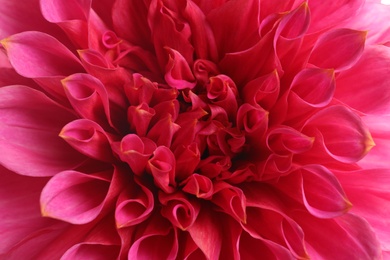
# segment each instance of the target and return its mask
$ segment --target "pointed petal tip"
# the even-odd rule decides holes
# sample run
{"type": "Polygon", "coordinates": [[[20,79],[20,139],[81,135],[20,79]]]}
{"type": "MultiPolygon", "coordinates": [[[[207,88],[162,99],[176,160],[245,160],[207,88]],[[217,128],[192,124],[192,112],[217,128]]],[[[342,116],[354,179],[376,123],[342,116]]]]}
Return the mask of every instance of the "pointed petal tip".
{"type": "Polygon", "coordinates": [[[364,144],[365,146],[364,155],[368,154],[373,147],[376,146],[376,145],[370,133],[368,133],[367,139],[366,139],[364,144]]]}

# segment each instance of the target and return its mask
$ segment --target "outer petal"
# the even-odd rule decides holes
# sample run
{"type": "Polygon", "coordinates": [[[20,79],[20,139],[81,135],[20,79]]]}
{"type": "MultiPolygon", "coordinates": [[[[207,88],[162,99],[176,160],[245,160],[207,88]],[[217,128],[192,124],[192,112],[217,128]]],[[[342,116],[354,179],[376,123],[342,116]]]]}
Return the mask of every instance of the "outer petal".
{"type": "Polygon", "coordinates": [[[362,54],[367,33],[364,31],[357,31],[349,29],[335,29],[321,35],[317,41],[313,49],[308,62],[320,68],[329,69],[333,69],[336,71],[346,70],[356,63],[362,54]]]}
{"type": "Polygon", "coordinates": [[[16,1],[0,0],[0,13],[2,14],[0,18],[1,29],[0,30],[0,40],[13,34],[19,33],[23,31],[34,30],[40,30],[54,32],[58,32],[54,26],[46,22],[42,16],[41,11],[39,7],[39,0],[22,1],[16,1]]]}
{"type": "Polygon", "coordinates": [[[390,114],[390,48],[388,47],[378,45],[376,46],[369,46],[364,52],[360,60],[350,69],[340,74],[340,75],[337,79],[337,86],[335,94],[335,97],[353,108],[365,113],[371,114],[388,115],[390,114]]]}
{"type": "Polygon", "coordinates": [[[55,38],[47,34],[39,32],[30,31],[13,35],[1,41],[7,52],[10,59],[11,63],[18,73],[26,77],[35,78],[57,76],[66,76],[83,70],[80,62],[73,53],[55,38]]]}
{"type": "MultiPolygon", "coordinates": [[[[307,120],[302,132],[308,136],[312,136],[316,138],[317,145],[322,146],[328,155],[339,161],[348,163],[355,162],[363,158],[369,151],[375,145],[373,141],[370,133],[360,118],[350,110],[342,106],[331,106],[319,112],[307,120]]],[[[317,153],[310,152],[310,155],[320,156],[320,151],[315,152],[317,153]]],[[[302,154],[307,156],[307,153],[302,154]]]]}
{"type": "Polygon", "coordinates": [[[312,15],[312,21],[308,32],[315,32],[323,30],[323,29],[336,26],[353,16],[357,13],[364,2],[364,0],[344,0],[328,2],[323,1],[319,0],[309,1],[309,7],[311,11],[312,15]]]}
{"type": "Polygon", "coordinates": [[[380,246],[376,237],[371,228],[365,220],[352,214],[348,214],[332,219],[323,220],[301,212],[296,212],[294,218],[304,230],[308,253],[315,259],[381,259],[381,253],[380,246]]]}
{"type": "Polygon", "coordinates": [[[1,221],[0,230],[0,240],[2,241],[0,245],[0,258],[2,258],[2,254],[5,253],[27,236],[41,229],[49,227],[58,222],[56,221],[42,217],[40,213],[38,199],[39,201],[39,195],[47,180],[46,178],[34,178],[18,175],[0,166],[0,217],[1,221]]]}
{"type": "Polygon", "coordinates": [[[58,136],[61,129],[65,124],[75,119],[73,115],[40,92],[23,86],[9,86],[0,89],[0,151],[2,155],[0,158],[0,163],[6,167],[20,174],[32,176],[50,176],[67,169],[72,169],[80,164],[84,160],[83,156],[75,151],[58,136]]]}
{"type": "Polygon", "coordinates": [[[58,174],[50,180],[43,190],[41,196],[42,215],[63,220],[75,224],[83,224],[92,221],[99,214],[102,209],[104,200],[109,189],[110,183],[106,172],[101,177],[98,175],[88,175],[74,171],[65,171],[58,174]]]}
{"type": "Polygon", "coordinates": [[[370,224],[374,230],[377,237],[382,245],[383,250],[390,251],[390,234],[389,236],[390,221],[387,214],[390,212],[390,193],[389,189],[390,177],[390,169],[372,169],[370,170],[363,170],[355,172],[336,172],[337,177],[341,183],[353,205],[351,212],[365,218],[370,224]]]}

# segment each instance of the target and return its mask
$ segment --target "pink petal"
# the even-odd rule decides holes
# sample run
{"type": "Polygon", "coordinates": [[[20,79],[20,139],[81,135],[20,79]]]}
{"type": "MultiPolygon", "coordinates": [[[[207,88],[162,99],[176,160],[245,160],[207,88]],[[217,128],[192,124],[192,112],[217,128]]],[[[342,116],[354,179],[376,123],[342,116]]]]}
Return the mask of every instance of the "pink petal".
{"type": "Polygon", "coordinates": [[[266,139],[268,148],[273,152],[280,155],[287,155],[290,153],[302,153],[307,151],[311,149],[313,144],[314,139],[305,135],[298,131],[292,128],[280,126],[269,131],[266,139]]]}
{"type": "Polygon", "coordinates": [[[2,241],[0,245],[0,257],[14,247],[25,238],[34,233],[40,230],[56,225],[57,221],[50,219],[42,218],[39,208],[39,200],[40,192],[48,180],[45,178],[34,178],[18,175],[0,166],[0,218],[2,223],[0,226],[0,240],[2,241]]]}
{"type": "Polygon", "coordinates": [[[40,3],[41,11],[46,20],[52,23],[56,23],[58,25],[64,30],[71,40],[75,42],[77,46],[83,47],[87,47],[88,43],[88,34],[83,33],[88,31],[87,21],[89,17],[89,13],[91,6],[91,0],[75,1],[53,1],[41,0],[40,3]]]}
{"type": "Polygon", "coordinates": [[[363,31],[359,31],[348,29],[336,29],[327,32],[321,35],[316,42],[309,59],[309,63],[310,63],[320,68],[327,69],[334,69],[336,72],[348,69],[356,63],[361,56],[364,49],[364,46],[367,32],[363,31]]]}
{"type": "Polygon", "coordinates": [[[153,153],[153,157],[148,161],[147,168],[152,175],[154,179],[154,183],[162,190],[167,193],[172,193],[175,189],[176,184],[175,177],[175,166],[176,162],[173,154],[170,149],[165,146],[159,146],[153,153]]]}
{"type": "Polygon", "coordinates": [[[97,260],[116,259],[119,254],[120,246],[110,245],[105,245],[90,243],[81,243],[77,244],[66,251],[66,253],[60,258],[65,260],[80,259],[92,259],[97,260]]]}
{"type": "Polygon", "coordinates": [[[238,221],[246,223],[246,200],[245,195],[242,190],[227,183],[223,182],[218,182],[214,184],[214,193],[212,198],[212,202],[219,208],[224,212],[230,215],[238,221]]]}
{"type": "Polygon", "coordinates": [[[142,182],[135,179],[135,182],[127,184],[130,188],[124,189],[118,198],[117,205],[115,209],[115,213],[116,227],[121,228],[136,225],[144,221],[150,216],[152,211],[154,207],[154,198],[153,194],[142,182]]]}
{"type": "Polygon", "coordinates": [[[323,147],[328,155],[339,161],[348,163],[355,162],[363,158],[375,144],[372,139],[370,133],[359,117],[350,110],[342,106],[331,106],[319,112],[307,120],[306,124],[303,129],[302,133],[316,138],[316,142],[323,147]]]}
{"type": "Polygon", "coordinates": [[[139,236],[131,246],[128,255],[128,259],[152,260],[167,259],[175,259],[178,251],[177,231],[168,224],[166,220],[160,217],[152,217],[151,221],[147,224],[144,231],[139,236]]]}
{"type": "Polygon", "coordinates": [[[168,84],[172,87],[178,89],[187,89],[185,88],[191,89],[195,87],[196,83],[195,78],[188,64],[182,55],[177,51],[173,49],[167,48],[166,49],[169,57],[166,66],[165,71],[166,71],[165,75],[165,79],[168,84]]]}
{"type": "Polygon", "coordinates": [[[390,117],[388,116],[374,116],[370,115],[362,118],[364,122],[368,127],[376,144],[364,158],[357,163],[364,168],[388,168],[390,159],[390,153],[387,151],[390,151],[390,123],[389,125],[390,117]]]}
{"type": "Polygon", "coordinates": [[[74,121],[73,121],[64,126],[59,135],[61,137],[70,145],[81,153],[95,159],[107,162],[112,162],[114,159],[111,149],[110,143],[112,142],[112,137],[107,134],[102,127],[93,121],[86,119],[79,119],[74,121]]]}
{"type": "Polygon", "coordinates": [[[187,177],[192,175],[195,169],[200,161],[200,156],[201,156],[197,143],[192,143],[191,145],[185,146],[179,146],[174,152],[176,160],[176,172],[175,174],[176,178],[182,180],[187,178],[187,177]]]}
{"type": "Polygon", "coordinates": [[[390,236],[388,230],[390,225],[390,221],[388,217],[388,213],[390,210],[390,205],[388,202],[390,199],[389,183],[390,183],[390,169],[371,169],[369,170],[364,170],[353,172],[337,172],[336,175],[343,187],[349,198],[353,204],[353,208],[351,209],[351,213],[354,213],[368,221],[382,245],[383,250],[390,250],[390,236]]]}
{"type": "Polygon", "coordinates": [[[1,41],[2,44],[7,51],[8,56],[14,68],[21,75],[30,78],[36,78],[60,76],[64,76],[83,71],[83,68],[80,62],[72,52],[66,48],[63,44],[53,37],[44,33],[32,31],[28,31],[13,35],[1,41]]]}
{"type": "Polygon", "coordinates": [[[315,32],[320,31],[326,28],[336,26],[348,19],[355,16],[355,15],[360,9],[364,2],[363,0],[343,0],[335,2],[329,3],[325,3],[324,1],[317,0],[309,2],[309,7],[312,14],[312,18],[311,25],[308,32],[315,32]]]}
{"type": "Polygon", "coordinates": [[[128,134],[122,139],[120,143],[117,142],[112,145],[113,150],[118,154],[122,161],[126,162],[130,167],[134,173],[134,174],[138,175],[142,175],[145,170],[148,161],[151,156],[156,149],[156,144],[148,138],[142,137],[141,138],[137,135],[133,134],[128,134]]]}
{"type": "Polygon", "coordinates": [[[222,238],[221,228],[218,223],[220,222],[216,217],[212,215],[210,209],[202,207],[200,212],[196,220],[192,226],[187,230],[196,244],[202,251],[208,259],[218,259],[220,255],[222,248],[222,244],[223,236],[222,238]]]}
{"type": "Polygon", "coordinates": [[[69,122],[76,118],[71,113],[51,100],[41,92],[22,86],[11,86],[0,88],[0,108],[2,111],[1,115],[0,134],[2,138],[0,141],[0,151],[2,155],[0,159],[1,164],[14,171],[20,174],[32,176],[51,176],[61,171],[74,168],[82,163],[86,158],[73,149],[60,138],[58,136],[62,127],[69,122]],[[19,163],[22,159],[23,164],[19,163]]]}
{"type": "Polygon", "coordinates": [[[39,0],[31,0],[27,2],[0,0],[0,13],[2,14],[0,18],[1,29],[0,34],[0,40],[11,35],[25,31],[40,29],[54,35],[59,34],[60,30],[54,26],[48,23],[42,16],[41,11],[39,7],[39,0]]]}
{"type": "Polygon", "coordinates": [[[303,229],[305,233],[305,240],[307,244],[307,249],[309,254],[317,259],[381,259],[381,253],[380,246],[376,237],[371,228],[365,220],[352,214],[346,214],[337,218],[329,219],[322,219],[314,217],[309,214],[301,212],[297,212],[295,215],[295,219],[303,229]]]}
{"type": "Polygon", "coordinates": [[[200,206],[201,206],[197,200],[192,199],[188,196],[183,193],[178,192],[173,194],[169,194],[159,193],[159,200],[162,204],[161,214],[171,222],[175,226],[183,230],[187,230],[195,222],[200,210],[200,206]]]}
{"type": "Polygon", "coordinates": [[[102,172],[101,174],[89,175],[74,171],[64,171],[53,177],[47,184],[43,190],[41,196],[41,205],[42,215],[63,220],[75,224],[82,224],[87,223],[95,219],[101,211],[110,186],[109,172],[102,172]]]}
{"type": "Polygon", "coordinates": [[[74,74],[62,80],[62,83],[67,97],[74,109],[84,118],[89,119],[96,122],[105,128],[113,125],[111,121],[109,101],[108,94],[106,88],[99,80],[92,76],[88,74],[74,74]]]}
{"type": "Polygon", "coordinates": [[[390,41],[390,27],[387,22],[390,15],[390,6],[382,4],[381,1],[366,1],[363,7],[359,10],[359,14],[356,16],[350,16],[350,17],[344,26],[347,28],[350,28],[358,30],[368,30],[367,43],[372,44],[382,44],[386,42],[390,41]]]}
{"type": "Polygon", "coordinates": [[[128,108],[127,115],[128,121],[130,125],[130,129],[134,131],[140,136],[145,136],[149,127],[149,124],[152,118],[155,116],[156,112],[154,109],[149,107],[147,103],[141,103],[140,105],[136,106],[131,106],[128,108]]]}
{"type": "Polygon", "coordinates": [[[347,198],[340,184],[335,176],[328,170],[326,168],[319,165],[308,165],[301,170],[302,178],[301,187],[304,204],[310,213],[319,218],[333,218],[342,215],[350,209],[352,205],[347,198]]]}
{"type": "Polygon", "coordinates": [[[208,199],[212,196],[214,192],[213,188],[213,184],[211,180],[205,176],[199,174],[193,173],[195,174],[190,175],[188,179],[185,182],[185,186],[183,187],[183,191],[194,195],[199,198],[208,199]]]}
{"type": "Polygon", "coordinates": [[[330,70],[312,68],[301,70],[295,77],[291,85],[291,92],[290,92],[287,100],[289,108],[287,117],[290,119],[303,114],[309,112],[311,108],[318,108],[323,107],[329,104],[333,97],[334,92],[336,88],[334,71],[330,69],[330,70]]]}
{"type": "Polygon", "coordinates": [[[147,21],[148,6],[144,1],[130,2],[126,0],[118,0],[113,2],[114,3],[110,17],[113,21],[114,28],[120,37],[122,37],[131,43],[135,45],[142,46],[143,48],[151,50],[153,47],[151,43],[151,33],[147,21]]]}
{"type": "Polygon", "coordinates": [[[367,47],[359,61],[350,69],[340,74],[340,75],[337,79],[337,85],[335,97],[345,103],[349,106],[362,112],[370,114],[380,114],[378,115],[390,114],[390,81],[389,77],[390,73],[390,48],[378,45],[367,47]]]}
{"type": "Polygon", "coordinates": [[[259,39],[258,30],[259,26],[259,22],[258,18],[260,13],[260,2],[251,0],[244,5],[237,1],[228,1],[220,7],[213,10],[207,15],[207,19],[213,31],[216,43],[218,47],[219,55],[221,58],[226,53],[240,51],[250,47],[256,43],[259,39]],[[232,34],[233,30],[236,34],[232,34]]]}

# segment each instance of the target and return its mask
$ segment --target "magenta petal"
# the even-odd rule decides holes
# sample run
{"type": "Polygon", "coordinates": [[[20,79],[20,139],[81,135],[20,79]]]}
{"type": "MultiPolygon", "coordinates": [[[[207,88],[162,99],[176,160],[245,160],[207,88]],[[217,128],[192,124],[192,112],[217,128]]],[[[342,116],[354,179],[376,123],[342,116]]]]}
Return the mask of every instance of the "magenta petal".
{"type": "Polygon", "coordinates": [[[131,188],[125,190],[121,193],[117,202],[115,213],[115,218],[117,227],[120,228],[136,225],[146,220],[150,215],[154,207],[154,200],[153,193],[143,184],[136,179],[135,183],[128,184],[131,188]]]}
{"type": "Polygon", "coordinates": [[[97,244],[91,243],[81,243],[77,244],[66,251],[66,253],[60,258],[65,260],[80,259],[92,259],[97,260],[116,259],[119,254],[120,247],[115,245],[104,245],[96,243],[97,244]]]}
{"type": "Polygon", "coordinates": [[[86,0],[78,1],[74,0],[66,1],[54,1],[40,0],[42,12],[45,18],[49,21],[55,23],[72,20],[87,20],[89,15],[90,7],[92,0],[86,0]]]}
{"type": "Polygon", "coordinates": [[[134,173],[134,174],[139,175],[143,174],[148,161],[151,156],[156,149],[156,144],[149,139],[144,137],[140,137],[134,134],[128,134],[122,139],[120,143],[118,142],[113,143],[112,146],[113,150],[118,154],[122,161],[126,162],[130,167],[134,173]]]}
{"type": "Polygon", "coordinates": [[[146,225],[145,229],[134,242],[131,246],[128,255],[128,259],[152,260],[165,259],[175,259],[178,251],[178,247],[177,230],[173,228],[166,220],[160,217],[152,217],[150,222],[146,225]]]}
{"type": "Polygon", "coordinates": [[[183,193],[177,192],[179,193],[169,194],[159,193],[159,199],[163,206],[161,212],[162,215],[169,220],[172,224],[176,226],[182,230],[187,230],[195,222],[200,210],[200,205],[198,201],[190,198],[183,193]]]}
{"type": "Polygon", "coordinates": [[[333,69],[336,71],[346,70],[356,63],[362,54],[364,47],[367,32],[361,31],[357,31],[349,29],[336,29],[327,32],[320,36],[315,45],[310,56],[309,63],[324,69],[333,69]]]}
{"type": "Polygon", "coordinates": [[[102,127],[93,121],[86,119],[78,119],[67,124],[61,131],[59,135],[61,137],[70,145],[81,153],[95,159],[107,162],[112,162],[114,159],[111,149],[110,143],[112,142],[112,138],[106,133],[102,127]]]}
{"type": "Polygon", "coordinates": [[[176,161],[174,156],[172,152],[167,147],[163,146],[159,146],[153,153],[153,157],[148,161],[148,170],[152,175],[154,179],[155,184],[165,192],[169,193],[173,192],[176,185],[175,176],[175,167],[176,161]]]}
{"type": "Polygon", "coordinates": [[[336,175],[343,187],[353,205],[351,212],[360,216],[367,220],[375,232],[384,250],[390,250],[390,238],[389,231],[390,221],[388,217],[388,213],[390,210],[390,205],[388,202],[390,199],[390,192],[389,188],[390,178],[390,169],[371,169],[369,170],[362,170],[354,172],[337,172],[336,175]]]}
{"type": "Polygon", "coordinates": [[[166,48],[169,57],[168,62],[165,69],[166,70],[165,79],[168,84],[172,87],[178,89],[192,89],[196,84],[195,78],[191,71],[191,70],[187,62],[181,54],[177,50],[166,48]]]}
{"type": "Polygon", "coordinates": [[[103,127],[112,126],[110,115],[110,111],[109,100],[107,91],[105,87],[99,80],[92,76],[88,74],[74,74],[62,80],[62,82],[66,95],[71,104],[76,111],[83,117],[97,122],[103,127]]]}
{"type": "Polygon", "coordinates": [[[355,162],[363,158],[375,144],[367,127],[363,123],[360,117],[344,106],[331,106],[319,112],[307,120],[306,124],[301,132],[307,135],[315,137],[321,144],[330,156],[339,161],[348,163],[355,162]]]}
{"type": "Polygon", "coordinates": [[[189,176],[189,177],[185,182],[185,184],[183,188],[183,191],[187,192],[194,195],[199,198],[207,199],[211,198],[214,192],[213,185],[212,181],[207,177],[199,174],[193,174],[189,176]]]}
{"type": "Polygon", "coordinates": [[[21,75],[30,78],[37,78],[59,76],[64,76],[83,71],[83,68],[80,62],[75,55],[56,39],[48,34],[32,31],[28,31],[13,35],[1,41],[2,44],[7,51],[11,63],[17,72],[21,75]]]}
{"type": "Polygon", "coordinates": [[[223,239],[221,231],[219,224],[219,219],[216,218],[216,216],[212,215],[209,208],[204,207],[201,210],[196,220],[192,226],[188,230],[189,233],[194,241],[207,258],[208,259],[218,259],[222,248],[222,239],[223,239]]]}
{"type": "Polygon", "coordinates": [[[47,184],[43,190],[41,196],[41,208],[43,216],[48,216],[69,222],[75,224],[82,224],[90,222],[98,216],[103,207],[104,201],[109,189],[110,184],[109,173],[105,172],[101,174],[89,175],[74,171],[64,171],[53,177],[47,184]]]}
{"type": "Polygon", "coordinates": [[[370,114],[386,115],[390,115],[390,85],[389,81],[390,69],[390,48],[378,45],[376,46],[369,46],[364,52],[360,60],[350,69],[340,74],[340,75],[337,79],[337,85],[335,97],[345,103],[349,106],[362,112],[370,114]]]}
{"type": "Polygon", "coordinates": [[[352,214],[346,214],[337,218],[331,219],[321,219],[314,217],[309,214],[301,212],[296,212],[294,215],[295,219],[303,229],[305,233],[305,239],[309,255],[318,259],[381,259],[381,252],[379,243],[375,235],[366,220],[352,214]]]}
{"type": "Polygon", "coordinates": [[[347,198],[340,184],[335,176],[328,170],[324,167],[317,165],[309,165],[300,170],[302,177],[301,189],[302,189],[303,202],[310,213],[319,218],[331,218],[342,215],[350,209],[352,205],[347,198]]]}
{"type": "Polygon", "coordinates": [[[0,217],[1,221],[0,230],[0,240],[2,241],[0,245],[0,256],[13,248],[18,243],[31,234],[38,231],[51,226],[58,222],[41,216],[38,203],[41,190],[47,182],[47,178],[34,178],[18,175],[5,169],[0,166],[0,217]]]}
{"type": "Polygon", "coordinates": [[[74,168],[79,165],[84,161],[85,157],[78,153],[62,140],[58,135],[62,127],[75,118],[71,113],[51,100],[41,92],[22,86],[12,86],[0,88],[0,108],[2,112],[0,116],[0,137],[0,151],[2,155],[0,159],[1,164],[14,171],[20,174],[32,176],[51,176],[61,171],[74,168]],[[22,159],[23,164],[19,163],[22,159]]]}
{"type": "Polygon", "coordinates": [[[287,155],[290,153],[302,153],[307,151],[311,149],[313,144],[314,138],[309,137],[294,129],[286,126],[284,127],[280,126],[273,129],[268,132],[266,140],[267,140],[267,145],[270,150],[275,153],[281,155],[287,155]]]}

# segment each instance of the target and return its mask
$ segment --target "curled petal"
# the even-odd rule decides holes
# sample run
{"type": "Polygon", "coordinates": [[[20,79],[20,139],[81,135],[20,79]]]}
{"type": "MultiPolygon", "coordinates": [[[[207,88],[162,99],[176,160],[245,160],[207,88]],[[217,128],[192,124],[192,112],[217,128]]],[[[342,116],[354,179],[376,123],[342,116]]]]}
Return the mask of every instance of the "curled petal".
{"type": "Polygon", "coordinates": [[[174,225],[183,230],[187,230],[195,221],[198,215],[200,210],[200,206],[197,200],[193,200],[188,197],[183,193],[178,192],[178,193],[169,194],[159,193],[159,199],[163,206],[161,212],[161,214],[169,220],[174,225]]]}
{"type": "Polygon", "coordinates": [[[134,134],[129,134],[124,137],[120,142],[116,142],[112,144],[113,150],[118,154],[122,161],[125,161],[136,175],[142,175],[145,170],[145,168],[149,159],[156,148],[157,147],[155,143],[149,139],[144,137],[140,137],[134,134]]]}
{"type": "Polygon", "coordinates": [[[256,104],[260,105],[263,109],[270,109],[275,103],[279,95],[280,89],[280,80],[278,74],[276,70],[268,74],[255,79],[251,81],[246,84],[241,92],[242,98],[243,96],[244,101],[252,105],[256,105],[256,104]]]}
{"type": "Polygon", "coordinates": [[[42,191],[41,198],[41,210],[43,216],[48,216],[62,220],[74,224],[85,224],[95,219],[99,214],[103,208],[104,202],[109,190],[110,184],[110,177],[108,172],[103,172],[99,174],[89,175],[74,171],[64,171],[54,176],[47,184],[42,191]]]}
{"type": "Polygon", "coordinates": [[[173,120],[171,114],[168,114],[160,120],[148,131],[147,136],[149,138],[154,141],[157,145],[163,145],[167,147],[169,147],[172,141],[173,137],[173,135],[177,132],[180,127],[180,126],[173,122],[173,120]]]}
{"type": "Polygon", "coordinates": [[[276,34],[286,39],[293,39],[302,37],[306,32],[309,26],[310,22],[310,13],[308,4],[305,0],[302,4],[295,9],[285,15],[281,20],[276,34]]]}
{"type": "Polygon", "coordinates": [[[19,174],[33,176],[51,176],[61,171],[69,169],[73,169],[81,164],[86,158],[78,153],[63,140],[58,135],[62,127],[69,122],[74,120],[75,116],[40,92],[24,86],[10,86],[0,88],[0,108],[1,112],[0,117],[0,150],[1,154],[0,159],[1,164],[19,174]]]}
{"type": "Polygon", "coordinates": [[[197,59],[194,63],[193,67],[194,75],[199,84],[203,85],[208,83],[210,77],[215,76],[219,73],[216,64],[208,60],[197,59]]]}
{"type": "Polygon", "coordinates": [[[154,152],[152,158],[148,162],[147,166],[149,172],[153,175],[155,184],[165,192],[169,193],[173,192],[176,185],[175,177],[175,173],[176,161],[174,156],[170,149],[164,146],[159,146],[154,152]]]}
{"type": "Polygon", "coordinates": [[[169,55],[168,64],[167,62],[166,68],[165,81],[172,87],[178,89],[192,89],[196,84],[195,78],[188,64],[184,58],[180,53],[175,50],[166,48],[169,55]]]}
{"type": "Polygon", "coordinates": [[[153,194],[142,182],[135,178],[135,182],[128,184],[126,189],[123,190],[119,197],[115,210],[115,214],[116,226],[120,228],[136,225],[146,220],[150,215],[154,207],[154,198],[153,194]]]}
{"type": "Polygon", "coordinates": [[[243,130],[248,135],[258,140],[264,135],[268,128],[268,118],[269,112],[264,110],[259,105],[254,106],[247,103],[243,103],[245,104],[241,105],[237,113],[237,127],[243,130]]]}
{"type": "Polygon", "coordinates": [[[279,127],[275,128],[268,132],[266,139],[267,145],[270,150],[275,153],[279,155],[287,155],[290,153],[302,153],[310,150],[314,142],[314,138],[309,137],[292,128],[285,126],[287,127],[279,127]]]}
{"type": "Polygon", "coordinates": [[[235,219],[240,222],[246,222],[246,199],[244,194],[241,189],[230,185],[224,182],[218,182],[214,184],[214,196],[213,194],[212,202],[217,206],[224,212],[231,215],[235,219]]]}
{"type": "Polygon", "coordinates": [[[88,30],[87,20],[88,20],[92,2],[91,0],[75,1],[76,0],[68,1],[53,1],[41,0],[40,3],[42,14],[49,22],[58,24],[77,45],[81,47],[87,47],[88,43],[88,34],[82,33],[88,30]]]}
{"type": "Polygon", "coordinates": [[[177,230],[173,228],[166,220],[160,217],[152,217],[150,221],[146,224],[145,229],[142,233],[138,235],[139,237],[135,239],[130,248],[128,254],[128,259],[175,259],[177,255],[178,251],[178,245],[177,230]]]}
{"type": "Polygon", "coordinates": [[[313,49],[308,62],[320,68],[329,69],[334,69],[336,72],[339,71],[345,70],[353,66],[361,56],[363,51],[367,32],[363,31],[357,31],[349,29],[335,29],[321,35],[317,41],[313,49]]]}
{"type": "Polygon", "coordinates": [[[112,141],[112,137],[104,131],[102,127],[93,121],[86,119],[78,119],[67,124],[61,131],[59,135],[61,137],[69,144],[74,148],[83,154],[95,159],[107,162],[112,162],[114,159],[111,149],[110,145],[112,141]]]}
{"type": "Polygon", "coordinates": [[[350,110],[342,106],[331,106],[319,112],[307,120],[306,124],[301,132],[307,135],[315,137],[317,142],[319,142],[330,156],[339,161],[349,163],[358,161],[366,155],[375,144],[374,143],[370,133],[359,117],[350,110]]]}
{"type": "Polygon", "coordinates": [[[194,195],[199,198],[207,199],[211,198],[214,192],[213,185],[212,181],[207,177],[199,174],[193,173],[195,174],[190,175],[188,179],[185,182],[185,184],[183,188],[183,191],[194,195]]]}
{"type": "Polygon", "coordinates": [[[302,181],[301,185],[303,200],[304,204],[310,213],[319,218],[333,218],[342,215],[350,209],[352,205],[347,198],[340,184],[335,176],[328,170],[325,167],[317,165],[309,165],[311,166],[306,166],[300,171],[302,175],[302,181]]]}
{"type": "Polygon", "coordinates": [[[296,75],[291,85],[291,91],[288,96],[287,100],[288,104],[288,110],[287,119],[291,119],[309,112],[314,108],[319,108],[328,105],[331,101],[336,87],[335,82],[334,71],[314,68],[309,68],[301,71],[296,75]]]}
{"type": "Polygon", "coordinates": [[[110,117],[110,111],[109,100],[107,91],[105,87],[99,80],[92,76],[88,74],[74,74],[62,80],[63,86],[68,99],[75,110],[84,118],[89,119],[98,123],[103,127],[107,127],[108,125],[112,125],[110,117]]]}
{"type": "Polygon", "coordinates": [[[193,143],[187,146],[179,146],[174,152],[176,160],[176,178],[182,180],[193,174],[194,171],[200,161],[200,151],[199,151],[197,143],[193,143]]]}
{"type": "Polygon", "coordinates": [[[149,107],[146,103],[143,103],[137,106],[130,106],[128,109],[127,115],[128,121],[130,125],[130,130],[134,131],[137,135],[141,136],[145,136],[149,126],[149,124],[151,120],[156,113],[154,109],[149,107]]]}

